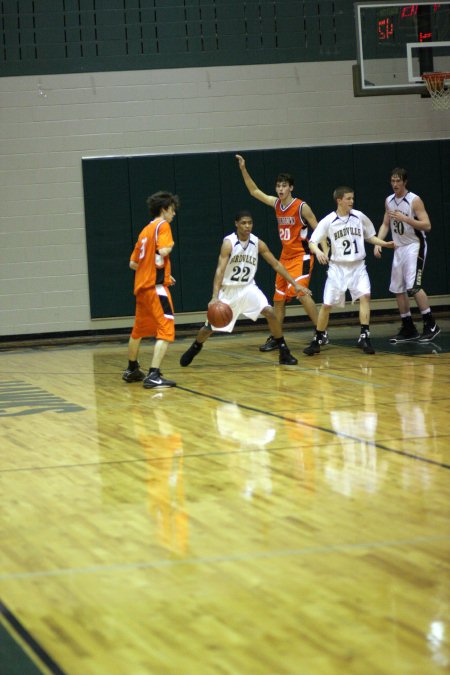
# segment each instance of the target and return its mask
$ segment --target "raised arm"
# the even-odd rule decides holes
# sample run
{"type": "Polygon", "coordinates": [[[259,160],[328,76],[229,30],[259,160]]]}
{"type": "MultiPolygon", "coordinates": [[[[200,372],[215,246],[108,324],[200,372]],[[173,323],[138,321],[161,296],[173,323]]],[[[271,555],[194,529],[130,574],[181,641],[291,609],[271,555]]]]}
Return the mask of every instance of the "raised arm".
{"type": "Polygon", "coordinates": [[[264,193],[259,189],[254,181],[249,174],[246,167],[245,160],[242,156],[237,154],[236,159],[238,160],[239,166],[246,186],[251,196],[255,198],[269,206],[274,206],[277,199],[277,197],[268,195],[264,193]]]}
{"type": "Polygon", "coordinates": [[[217,300],[220,289],[221,288],[225,271],[232,249],[231,241],[227,240],[224,240],[220,251],[218,262],[214,278],[213,285],[213,290],[212,297],[208,305],[217,300]]]}
{"type": "Polygon", "coordinates": [[[282,264],[279,262],[271,252],[265,242],[259,239],[258,244],[258,251],[266,261],[273,269],[287,280],[294,288],[298,296],[308,295],[311,296],[312,294],[309,288],[297,283],[282,264]]]}

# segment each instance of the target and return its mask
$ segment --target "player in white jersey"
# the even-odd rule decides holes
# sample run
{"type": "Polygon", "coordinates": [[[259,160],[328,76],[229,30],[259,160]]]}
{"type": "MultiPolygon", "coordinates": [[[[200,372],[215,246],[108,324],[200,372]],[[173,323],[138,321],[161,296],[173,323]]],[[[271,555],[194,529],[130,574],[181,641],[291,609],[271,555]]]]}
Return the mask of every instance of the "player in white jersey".
{"type": "MultiPolygon", "coordinates": [[[[394,192],[385,200],[385,213],[383,222],[379,229],[378,236],[384,240],[390,231],[396,246],[394,254],[391,273],[390,292],[395,293],[402,322],[402,325],[397,335],[389,339],[393,343],[404,342],[417,339],[421,342],[429,342],[439,334],[440,330],[432,315],[427,295],[422,287],[422,276],[427,252],[426,235],[431,229],[431,224],[422,199],[407,189],[407,174],[405,169],[396,167],[391,173],[391,185],[394,192]],[[420,337],[412,318],[410,308],[410,297],[414,297],[423,319],[423,331],[420,337]]],[[[381,257],[381,247],[376,246],[374,251],[375,257],[381,257]]]]}
{"type": "Polygon", "coordinates": [[[260,314],[265,317],[276,341],[279,352],[279,364],[284,365],[297,365],[297,360],[290,352],[283,337],[281,325],[266,297],[256,284],[254,278],[258,263],[259,254],[294,287],[297,295],[312,294],[309,289],[297,283],[290,275],[282,264],[276,259],[262,240],[252,234],[253,222],[250,212],[240,210],[235,219],[236,232],[225,237],[222,244],[213,284],[213,293],[209,305],[219,299],[231,307],[233,314],[232,320],[223,328],[212,327],[208,321],[201,327],[193,344],[180,358],[180,366],[188,366],[201,350],[204,343],[214,331],[232,332],[237,318],[241,314],[255,321],[260,314]]]}
{"type": "Polygon", "coordinates": [[[370,298],[371,286],[365,263],[365,241],[382,246],[393,248],[394,242],[384,242],[376,236],[373,224],[365,214],[353,208],[354,198],[354,191],[345,185],[335,189],[333,197],[337,205],[336,209],[320,221],[310,240],[310,249],[316,256],[319,263],[329,265],[324,291],[323,303],[319,313],[315,337],[309,346],[302,351],[309,356],[319,353],[328,324],[330,312],[333,306],[344,306],[346,290],[349,290],[353,302],[359,299],[360,305],[359,312],[361,331],[357,344],[367,355],[376,353],[370,341],[369,323],[370,319],[370,298]],[[324,237],[328,238],[330,249],[330,261],[317,245],[324,237]]]}

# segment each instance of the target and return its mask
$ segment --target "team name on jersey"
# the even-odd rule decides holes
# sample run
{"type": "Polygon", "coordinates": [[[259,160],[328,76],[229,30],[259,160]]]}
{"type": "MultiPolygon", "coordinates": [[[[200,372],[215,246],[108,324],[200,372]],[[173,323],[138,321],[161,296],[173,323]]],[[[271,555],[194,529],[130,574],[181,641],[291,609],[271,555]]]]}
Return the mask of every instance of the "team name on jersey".
{"type": "Polygon", "coordinates": [[[257,264],[257,260],[255,257],[245,254],[236,254],[230,259],[230,263],[235,263],[246,262],[250,264],[255,265],[257,264]]]}
{"type": "Polygon", "coordinates": [[[350,226],[342,228],[334,233],[334,239],[336,240],[345,236],[352,235],[362,236],[361,235],[361,229],[356,227],[350,226]]]}
{"type": "Polygon", "coordinates": [[[295,225],[295,218],[291,216],[286,216],[282,217],[279,217],[277,218],[279,226],[280,225],[295,225]]]}

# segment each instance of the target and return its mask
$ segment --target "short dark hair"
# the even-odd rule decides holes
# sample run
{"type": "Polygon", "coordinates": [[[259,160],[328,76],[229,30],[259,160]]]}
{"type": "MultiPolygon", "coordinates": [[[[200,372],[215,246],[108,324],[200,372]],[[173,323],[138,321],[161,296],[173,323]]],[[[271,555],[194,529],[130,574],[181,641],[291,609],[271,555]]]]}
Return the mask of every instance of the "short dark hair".
{"type": "Polygon", "coordinates": [[[294,186],[294,179],[292,175],[288,173],[282,172],[283,173],[279,173],[276,179],[276,184],[280,182],[285,182],[289,184],[290,186],[294,186]]]}
{"type": "Polygon", "coordinates": [[[391,178],[395,176],[397,176],[404,182],[406,182],[408,178],[406,169],[399,167],[395,167],[397,168],[392,169],[390,176],[391,178]]]}
{"type": "Polygon", "coordinates": [[[334,190],[333,195],[333,199],[336,201],[343,198],[345,194],[350,193],[354,194],[354,189],[348,186],[339,186],[334,190]]]}
{"type": "Polygon", "coordinates": [[[253,218],[251,212],[247,210],[242,210],[238,211],[235,217],[235,222],[237,222],[244,218],[245,217],[250,217],[253,221],[253,218]]]}
{"type": "Polygon", "coordinates": [[[161,213],[162,210],[167,210],[171,205],[176,209],[178,209],[180,205],[180,201],[178,196],[166,191],[160,191],[155,193],[148,197],[147,201],[147,205],[149,209],[150,215],[152,219],[158,217],[161,213]]]}

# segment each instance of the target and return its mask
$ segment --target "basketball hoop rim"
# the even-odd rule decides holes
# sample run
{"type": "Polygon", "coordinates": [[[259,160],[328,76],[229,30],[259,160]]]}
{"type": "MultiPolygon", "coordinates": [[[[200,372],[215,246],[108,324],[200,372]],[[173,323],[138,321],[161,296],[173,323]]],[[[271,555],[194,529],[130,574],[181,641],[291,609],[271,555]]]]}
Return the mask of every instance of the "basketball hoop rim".
{"type": "Polygon", "coordinates": [[[423,73],[422,77],[431,99],[432,107],[436,110],[446,110],[450,109],[450,72],[440,71],[434,71],[436,72],[423,73]]]}
{"type": "Polygon", "coordinates": [[[421,77],[426,81],[435,79],[437,80],[441,80],[446,81],[444,80],[450,79],[450,72],[440,71],[436,71],[432,72],[422,73],[421,77]]]}

